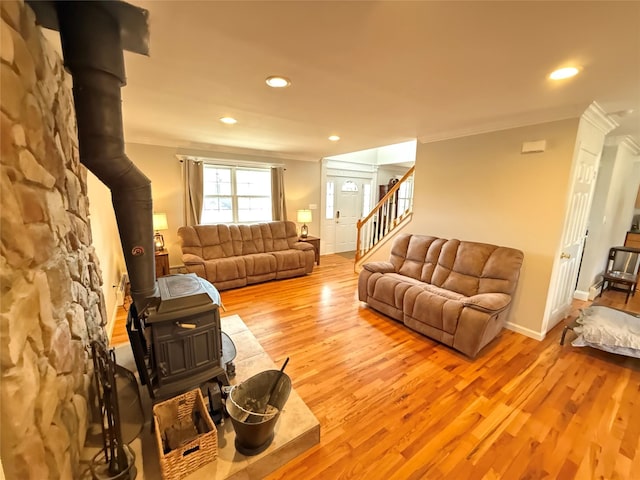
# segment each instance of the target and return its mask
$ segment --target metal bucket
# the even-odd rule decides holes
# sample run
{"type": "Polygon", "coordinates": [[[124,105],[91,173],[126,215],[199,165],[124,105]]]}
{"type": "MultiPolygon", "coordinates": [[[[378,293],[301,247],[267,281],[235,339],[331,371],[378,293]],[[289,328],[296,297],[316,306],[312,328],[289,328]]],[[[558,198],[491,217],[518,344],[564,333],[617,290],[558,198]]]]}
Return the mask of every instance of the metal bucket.
{"type": "Polygon", "coordinates": [[[236,434],[235,447],[241,453],[248,456],[260,453],[266,449],[272,442],[276,423],[291,391],[291,381],[288,375],[278,370],[267,370],[253,376],[231,389],[226,403],[226,407],[236,434]]]}

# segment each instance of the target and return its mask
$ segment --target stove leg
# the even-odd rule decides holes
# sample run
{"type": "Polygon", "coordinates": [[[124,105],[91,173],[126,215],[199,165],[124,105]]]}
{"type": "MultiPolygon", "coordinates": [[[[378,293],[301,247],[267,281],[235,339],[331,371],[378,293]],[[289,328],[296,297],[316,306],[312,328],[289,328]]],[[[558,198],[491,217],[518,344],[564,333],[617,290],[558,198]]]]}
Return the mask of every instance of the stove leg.
{"type": "Polygon", "coordinates": [[[234,361],[230,361],[225,364],[226,373],[229,378],[234,378],[236,374],[236,370],[234,361]]]}
{"type": "Polygon", "coordinates": [[[224,420],[225,412],[221,389],[218,383],[214,382],[208,382],[206,385],[209,404],[209,413],[213,421],[217,425],[224,425],[224,420]]]}

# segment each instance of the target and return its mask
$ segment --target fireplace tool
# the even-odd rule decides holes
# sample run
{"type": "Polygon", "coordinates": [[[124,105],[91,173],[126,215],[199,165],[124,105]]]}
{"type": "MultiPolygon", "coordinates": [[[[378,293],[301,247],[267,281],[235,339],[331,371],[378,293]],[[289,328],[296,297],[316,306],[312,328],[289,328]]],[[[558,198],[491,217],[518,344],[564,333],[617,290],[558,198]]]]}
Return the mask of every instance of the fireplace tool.
{"type": "Polygon", "coordinates": [[[135,466],[135,455],[128,444],[124,442],[122,434],[116,371],[119,369],[116,362],[114,349],[107,350],[102,343],[95,341],[91,343],[93,359],[96,394],[98,402],[100,427],[102,432],[103,449],[94,456],[91,462],[91,470],[94,479],[128,479],[133,480],[137,474],[135,466]]]}

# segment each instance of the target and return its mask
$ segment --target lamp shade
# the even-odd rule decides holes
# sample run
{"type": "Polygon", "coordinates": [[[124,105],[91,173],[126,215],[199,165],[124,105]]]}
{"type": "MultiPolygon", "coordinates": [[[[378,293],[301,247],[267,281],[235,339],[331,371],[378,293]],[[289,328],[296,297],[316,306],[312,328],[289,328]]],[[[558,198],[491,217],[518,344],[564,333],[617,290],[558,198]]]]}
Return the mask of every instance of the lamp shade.
{"type": "Polygon", "coordinates": [[[167,218],[165,213],[154,213],[153,216],[153,227],[155,231],[166,230],[168,230],[168,227],[167,218]]]}
{"type": "Polygon", "coordinates": [[[312,220],[312,214],[311,210],[305,209],[301,210],[297,210],[297,221],[300,223],[310,223],[312,220]]]}

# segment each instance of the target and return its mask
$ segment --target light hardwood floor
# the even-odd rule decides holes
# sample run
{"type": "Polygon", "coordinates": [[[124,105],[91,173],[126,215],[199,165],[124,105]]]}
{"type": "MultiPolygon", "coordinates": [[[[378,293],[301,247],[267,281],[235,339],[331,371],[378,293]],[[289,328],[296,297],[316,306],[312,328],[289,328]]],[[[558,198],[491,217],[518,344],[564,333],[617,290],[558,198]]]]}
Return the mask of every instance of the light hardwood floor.
{"type": "MultiPolygon", "coordinates": [[[[366,307],[357,298],[357,278],[351,261],[336,255],[325,255],[312,275],[221,292],[227,315],[239,314],[277,365],[290,356],[287,372],[293,380],[294,387],[321,422],[321,444],[274,472],[268,479],[539,479],[640,479],[640,360],[610,354],[593,349],[571,347],[572,333],[568,332],[566,345],[560,347],[561,323],[541,342],[506,330],[474,360],[407,329],[403,325],[366,307]]],[[[607,292],[598,302],[624,308],[624,293],[607,292]]],[[[113,342],[127,341],[123,313],[116,325],[113,342]]],[[[640,295],[631,299],[626,308],[640,313],[640,295]]],[[[584,303],[576,301],[574,314],[584,303]]]]}

